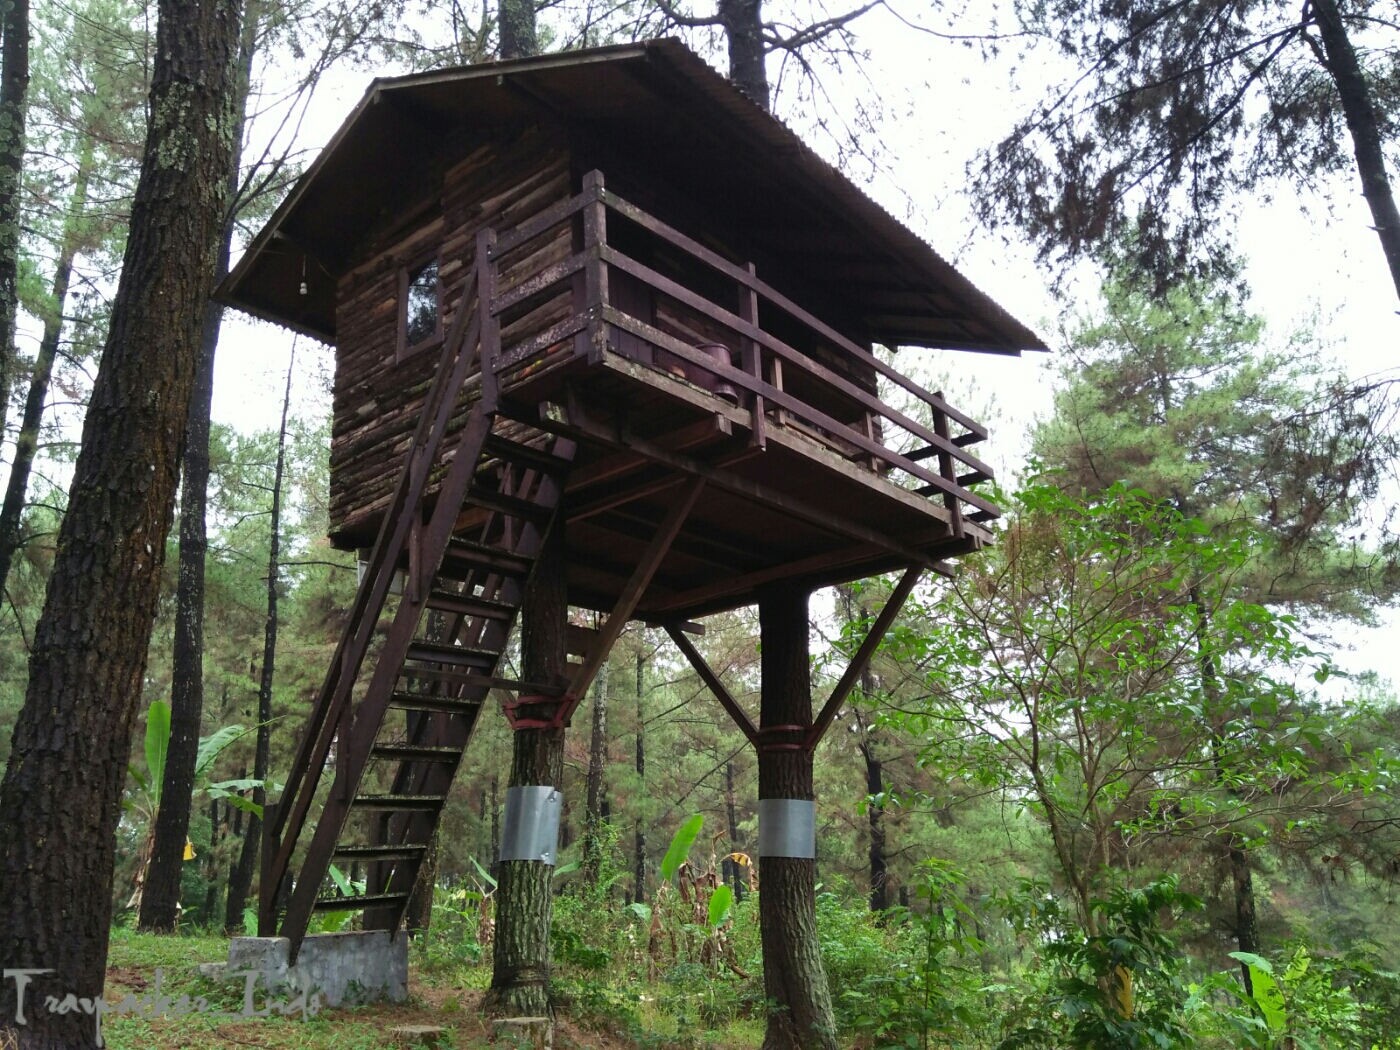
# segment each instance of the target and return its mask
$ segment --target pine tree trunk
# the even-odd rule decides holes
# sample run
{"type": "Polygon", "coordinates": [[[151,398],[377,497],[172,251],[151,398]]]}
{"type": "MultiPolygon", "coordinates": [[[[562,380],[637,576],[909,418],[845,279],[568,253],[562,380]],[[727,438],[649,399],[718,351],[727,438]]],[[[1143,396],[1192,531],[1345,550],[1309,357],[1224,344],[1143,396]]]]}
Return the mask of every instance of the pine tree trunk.
{"type": "MultiPolygon", "coordinates": [[[[552,908],[550,880],[553,868],[538,861],[501,860],[498,865],[492,984],[486,999],[486,1010],[495,1017],[553,1016],[549,986],[550,950],[549,934],[552,908]]],[[[566,629],[567,623],[567,597],[563,523],[561,518],[548,533],[524,597],[521,622],[522,678],[528,682],[567,683],[566,629]]],[[[513,759],[509,785],[514,786],[545,785],[559,787],[562,781],[565,729],[520,729],[513,732],[513,759]]]]}
{"type": "MultiPolygon", "coordinates": [[[[209,469],[208,437],[213,365],[213,345],[217,340],[223,308],[210,302],[206,314],[200,362],[188,425],[182,475],[179,557],[172,653],[171,731],[160,805],[156,816],[154,844],[146,876],[139,921],[140,929],[157,932],[174,932],[177,922],[184,847],[187,837],[202,716],[202,670],[204,577],[207,543],[205,525],[206,492],[209,469]]],[[[221,269],[227,273],[228,243],[226,232],[221,269]]]]}
{"type": "MultiPolygon", "coordinates": [[[[883,823],[883,807],[871,803],[868,807],[869,832],[870,908],[872,912],[884,912],[889,908],[885,829],[883,823]]],[[[882,763],[875,754],[873,742],[869,739],[868,735],[859,748],[866,763],[867,785],[867,794],[873,796],[883,794],[884,790],[882,763]]]]}
{"type": "Polygon", "coordinates": [[[719,0],[718,14],[725,31],[728,46],[729,78],[745,95],[765,110],[770,109],[770,92],[766,74],[762,19],[762,0],[719,0]]]}
{"type": "Polygon", "coordinates": [[[405,924],[408,930],[417,933],[427,931],[430,927],[438,867],[438,856],[441,825],[435,828],[419,869],[405,915],[405,924]]]}
{"type": "MultiPolygon", "coordinates": [[[[42,614],[35,631],[25,702],[15,725],[12,753],[0,792],[0,954],[7,965],[52,969],[32,984],[30,993],[98,997],[103,990],[110,927],[115,834],[161,580],[205,304],[210,294],[227,202],[240,6],[232,0],[160,0],[146,143],[108,335],[90,401],[42,614]]],[[[96,1026],[86,1013],[31,1013],[25,1027],[14,1024],[14,981],[0,990],[0,1033],[20,1048],[93,1046],[96,1026]]]]}
{"type": "Polygon", "coordinates": [[[591,725],[590,752],[587,780],[585,857],[587,879],[595,886],[601,877],[603,847],[601,833],[605,807],[604,776],[607,753],[607,695],[609,680],[609,665],[605,660],[600,667],[595,682],[591,725]]]}
{"type": "MultiPolygon", "coordinates": [[[[820,951],[815,914],[815,859],[762,857],[759,909],[766,997],[773,1003],[762,1050],[837,1050],[834,1016],[820,951]]],[[[761,641],[761,730],[776,726],[809,726],[812,720],[806,591],[781,587],[759,597],[761,641]]],[[[807,750],[762,750],[759,754],[759,799],[813,799],[813,756],[807,750]]]]}
{"type": "MultiPolygon", "coordinates": [[[[870,839],[869,855],[870,881],[870,909],[875,912],[883,912],[889,908],[887,855],[886,835],[883,818],[884,810],[882,806],[871,804],[868,808],[870,839]]],[[[862,724],[862,741],[860,749],[866,764],[867,795],[878,796],[884,794],[883,766],[875,751],[875,743],[868,725],[862,724]]],[[[874,694],[875,684],[873,674],[867,664],[860,677],[862,695],[868,701],[874,694]]]]}
{"type": "MultiPolygon", "coordinates": [[[[94,160],[94,142],[89,138],[84,143],[64,228],[52,288],[52,311],[44,320],[44,329],[34,365],[13,461],[0,514],[0,589],[4,586],[20,541],[20,527],[30,474],[37,450],[45,403],[63,328],[63,319],[74,260],[80,247],[82,219],[87,208],[88,187],[94,160]]],[[[3,426],[3,414],[0,410],[0,430],[3,426]]]]}
{"type": "MultiPolygon", "coordinates": [[[[200,360],[191,397],[182,465],[179,535],[179,558],[172,653],[171,726],[160,805],[157,813],[153,848],[145,879],[138,926],[147,931],[174,932],[178,921],[180,890],[193,793],[203,706],[203,631],[205,580],[207,483],[210,471],[209,440],[215,355],[224,308],[211,300],[206,306],[200,348],[200,360]]],[[[228,272],[239,176],[242,140],[257,21],[250,17],[244,22],[240,45],[236,132],[228,179],[229,214],[225,223],[215,274],[216,285],[228,272]]]]}
{"type": "MultiPolygon", "coordinates": [[[[1247,852],[1237,839],[1231,842],[1228,855],[1236,905],[1236,935],[1238,951],[1259,955],[1261,946],[1259,937],[1251,868],[1247,852]]],[[[1246,992],[1253,994],[1250,976],[1247,965],[1243,972],[1246,992]]]]}
{"type": "MultiPolygon", "coordinates": [[[[645,723],[644,700],[644,657],[640,651],[637,656],[636,683],[637,725],[635,747],[635,768],[640,788],[640,797],[645,798],[645,723]]],[[[633,885],[633,900],[638,903],[645,903],[646,862],[645,815],[639,811],[637,819],[634,844],[633,885]]]]}
{"type": "Polygon", "coordinates": [[[534,0],[498,0],[499,57],[503,60],[533,56],[539,51],[534,0]]]}
{"type": "Polygon", "coordinates": [[[1348,33],[1336,0],[1311,0],[1311,7],[1320,35],[1328,72],[1336,86],[1352,142],[1363,193],[1368,203],[1396,290],[1400,296],[1400,217],[1386,168],[1380,124],[1371,91],[1348,33]]]}
{"type": "MultiPolygon", "coordinates": [[[[295,345],[289,362],[272,491],[264,649],[260,680],[254,778],[259,783],[253,788],[252,801],[261,808],[266,802],[265,782],[269,776],[271,712],[278,627],[278,595],[280,540],[280,516],[287,427],[294,362],[295,345]]],[[[232,931],[242,926],[244,909],[256,866],[262,835],[262,821],[251,812],[235,876],[231,876],[225,923],[226,930],[232,931]]]]}
{"type": "Polygon", "coordinates": [[[26,98],[30,78],[29,61],[29,0],[0,0],[0,22],[3,26],[3,50],[0,54],[0,434],[4,433],[15,360],[15,330],[18,302],[17,280],[21,227],[21,188],[25,142],[26,98]]]}

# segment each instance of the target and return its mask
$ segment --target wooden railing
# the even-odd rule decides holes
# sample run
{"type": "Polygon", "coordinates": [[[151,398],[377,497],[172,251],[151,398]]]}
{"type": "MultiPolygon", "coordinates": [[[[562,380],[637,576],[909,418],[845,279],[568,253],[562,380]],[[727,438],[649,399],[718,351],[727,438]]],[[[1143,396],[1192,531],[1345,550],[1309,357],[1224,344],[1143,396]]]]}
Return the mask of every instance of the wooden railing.
{"type": "Polygon", "coordinates": [[[980,523],[999,516],[997,505],[967,487],[993,477],[991,468],[967,450],[987,437],[986,428],[807,311],[757,277],[752,264],[741,267],[605,189],[600,171],[586,174],[582,191],[506,233],[484,232],[478,245],[477,272],[483,275],[482,350],[485,398],[493,402],[500,386],[563,357],[586,356],[598,363],[609,349],[652,365],[663,357],[691,383],[713,393],[722,389],[750,414],[752,441],[763,446],[773,428],[790,428],[924,496],[939,497],[950,512],[953,529],[961,535],[963,516],[980,523]],[[618,215],[700,267],[712,284],[718,278],[737,291],[738,312],[616,249],[607,239],[608,214],[618,215]],[[914,418],[759,325],[762,303],[804,328],[811,341],[847,358],[857,372],[885,378],[928,408],[931,425],[914,418]],[[710,331],[721,331],[727,353],[699,349],[715,339],[684,338],[622,308],[609,293],[610,279],[620,275],[703,319],[710,331]],[[579,244],[576,215],[582,214],[582,247],[531,272],[515,272],[507,287],[500,274],[500,262],[512,253],[521,256],[571,223],[574,245],[579,244]],[[567,294],[571,308],[562,319],[502,341],[501,317],[567,294]],[[841,419],[793,394],[796,387],[821,390],[828,410],[834,402],[859,418],[841,419]],[[914,447],[897,452],[890,443],[914,447]]]}

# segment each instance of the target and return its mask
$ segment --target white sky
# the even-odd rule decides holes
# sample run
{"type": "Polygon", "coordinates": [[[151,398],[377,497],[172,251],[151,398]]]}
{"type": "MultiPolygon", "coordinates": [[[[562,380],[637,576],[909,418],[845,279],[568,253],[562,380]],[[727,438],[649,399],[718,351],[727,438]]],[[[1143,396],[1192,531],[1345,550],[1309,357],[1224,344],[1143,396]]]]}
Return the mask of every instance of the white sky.
{"type": "MultiPolygon", "coordinates": [[[[977,150],[999,138],[1054,74],[1043,65],[1022,63],[1014,76],[1010,57],[986,62],[977,51],[914,33],[879,10],[858,23],[861,44],[869,49],[868,78],[878,88],[886,117],[879,128],[887,171],[864,189],[959,266],[976,284],[1052,343],[1058,309],[1026,246],[974,228],[962,190],[964,166],[977,150]]],[[[1279,335],[1319,311],[1333,352],[1354,378],[1395,367],[1400,334],[1395,295],[1360,192],[1348,177],[1334,186],[1335,210],[1330,216],[1320,199],[1300,200],[1290,188],[1280,188],[1272,202],[1250,201],[1240,204],[1236,244],[1246,260],[1255,306],[1279,335]]],[[[976,385],[971,397],[995,401],[987,420],[994,430],[986,457],[1005,474],[1020,460],[1029,423],[1048,410],[1054,360],[1044,355],[1021,359],[905,350],[924,367],[947,371],[976,385]]],[[[218,353],[213,417],[245,431],[275,426],[292,335],[274,326],[230,313],[218,353]]],[[[359,98],[371,78],[367,72],[341,72],[322,87],[300,131],[306,146],[325,142],[359,98]]],[[[1340,666],[1354,670],[1372,669],[1400,682],[1400,645],[1393,644],[1398,617],[1384,629],[1346,632],[1350,647],[1335,651],[1340,666]]],[[[328,411],[326,377],[334,366],[329,351],[304,338],[299,341],[295,400],[302,411],[328,411]]],[[[826,83],[838,111],[852,100],[839,94],[851,81],[830,76],[826,83]]]]}

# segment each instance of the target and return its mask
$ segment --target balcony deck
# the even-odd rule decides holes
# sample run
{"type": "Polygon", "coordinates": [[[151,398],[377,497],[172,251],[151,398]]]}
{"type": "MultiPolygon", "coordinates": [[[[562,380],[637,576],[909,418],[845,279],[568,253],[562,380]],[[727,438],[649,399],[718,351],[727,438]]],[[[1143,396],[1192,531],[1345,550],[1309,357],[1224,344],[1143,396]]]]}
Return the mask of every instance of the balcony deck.
{"type": "Polygon", "coordinates": [[[947,559],[976,550],[991,537],[986,525],[999,510],[972,486],[991,479],[991,469],[968,450],[988,437],[985,429],[759,279],[752,266],[739,266],[607,191],[599,172],[585,176],[583,191],[512,231],[484,234],[477,248],[477,273],[483,273],[482,386],[507,418],[578,442],[566,494],[571,603],[609,609],[680,487],[688,478],[705,477],[707,487],[639,605],[638,616],[668,621],[746,604],[766,584],[794,578],[816,587],[918,564],[947,573],[947,559]],[[539,246],[555,243],[562,224],[573,226],[573,251],[563,259],[539,246]],[[913,417],[879,398],[880,381],[918,407],[913,417]],[[539,266],[520,265],[536,253],[539,266]]]}

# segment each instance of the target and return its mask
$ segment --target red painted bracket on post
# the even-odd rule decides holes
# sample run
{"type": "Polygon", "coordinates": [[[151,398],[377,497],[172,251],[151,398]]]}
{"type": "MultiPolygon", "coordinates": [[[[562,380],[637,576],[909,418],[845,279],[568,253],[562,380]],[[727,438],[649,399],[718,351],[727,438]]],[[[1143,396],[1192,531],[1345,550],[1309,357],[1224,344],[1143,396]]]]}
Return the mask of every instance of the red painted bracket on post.
{"type": "Polygon", "coordinates": [[[567,725],[578,706],[581,698],[570,693],[560,697],[535,694],[523,695],[515,699],[502,701],[502,710],[512,730],[531,729],[559,729],[567,725]],[[517,714],[521,707],[538,707],[550,704],[558,705],[550,718],[517,714]]]}

